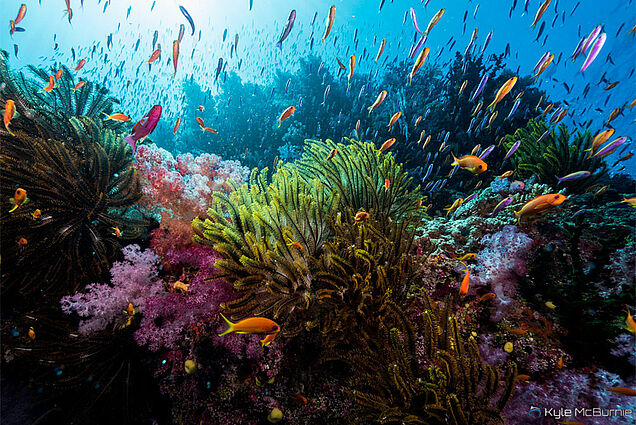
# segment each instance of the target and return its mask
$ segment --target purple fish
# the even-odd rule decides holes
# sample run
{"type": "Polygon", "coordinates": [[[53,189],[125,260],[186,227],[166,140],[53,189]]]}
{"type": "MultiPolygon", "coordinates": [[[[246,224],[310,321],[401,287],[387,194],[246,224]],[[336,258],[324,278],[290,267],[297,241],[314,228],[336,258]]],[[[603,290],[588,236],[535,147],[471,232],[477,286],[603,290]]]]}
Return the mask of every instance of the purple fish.
{"type": "Polygon", "coordinates": [[[131,146],[134,156],[136,149],[137,141],[146,137],[154,131],[160,119],[162,113],[162,109],[161,105],[154,105],[148,113],[138,122],[133,127],[131,135],[124,138],[124,140],[131,146]]]}
{"type": "Polygon", "coordinates": [[[540,143],[549,135],[550,131],[548,128],[537,141],[536,144],[538,144],[540,143]]]}
{"type": "Polygon", "coordinates": [[[578,171],[567,175],[563,177],[557,177],[558,181],[558,184],[569,181],[581,179],[589,177],[592,173],[588,171],[578,171]]]}
{"type": "Polygon", "coordinates": [[[571,56],[574,61],[581,52],[581,50],[585,42],[586,38],[584,38],[580,40],[571,56]]]}
{"type": "Polygon", "coordinates": [[[416,30],[418,33],[422,33],[422,32],[419,28],[417,21],[415,10],[411,7],[410,10],[410,14],[414,25],[416,30]]]}
{"type": "Polygon", "coordinates": [[[487,35],[483,46],[481,51],[482,55],[485,51],[492,37],[493,33],[492,31],[487,34],[487,35]]]}
{"type": "Polygon", "coordinates": [[[602,29],[601,25],[598,25],[588,36],[583,44],[581,51],[582,55],[586,53],[588,48],[589,48],[599,35],[602,29]]]}
{"type": "Polygon", "coordinates": [[[598,38],[592,47],[587,58],[586,59],[581,69],[581,72],[584,72],[588,67],[596,58],[600,52],[606,40],[606,33],[602,33],[598,38]]]}
{"type": "Polygon", "coordinates": [[[504,161],[511,157],[516,151],[519,147],[521,143],[521,141],[518,141],[514,143],[505,156],[504,161]]]}
{"type": "Polygon", "coordinates": [[[287,93],[289,87],[291,82],[291,77],[286,83],[285,89],[285,93],[287,93]]]}
{"type": "Polygon", "coordinates": [[[476,194],[474,193],[470,195],[464,199],[463,204],[465,204],[470,201],[474,199],[476,196],[476,194]]]}
{"type": "Polygon", "coordinates": [[[597,151],[591,158],[602,158],[609,155],[620,146],[627,141],[627,137],[623,136],[606,145],[597,151]]]}
{"type": "Polygon", "coordinates": [[[537,63],[533,69],[533,73],[537,73],[536,72],[547,59],[550,55],[550,51],[547,51],[540,59],[537,63]]]}
{"type": "Polygon", "coordinates": [[[490,153],[494,150],[495,146],[496,145],[491,145],[482,152],[479,156],[479,158],[483,160],[488,157],[490,153]]]}
{"type": "Polygon", "coordinates": [[[219,59],[215,75],[215,81],[217,80],[222,70],[223,66],[223,60],[224,59],[220,58],[219,59]]]}
{"type": "Polygon", "coordinates": [[[509,114],[506,118],[506,119],[510,119],[514,114],[517,110],[521,102],[521,98],[518,98],[513,105],[509,114]]]}
{"type": "Polygon", "coordinates": [[[507,197],[497,204],[497,205],[494,209],[491,214],[491,216],[496,216],[499,212],[512,203],[513,199],[513,197],[507,197]]]}
{"type": "Polygon", "coordinates": [[[296,12],[297,11],[293,10],[290,13],[286,26],[280,37],[279,41],[275,44],[277,48],[282,49],[282,44],[284,40],[288,37],[293,27],[295,20],[296,16],[296,12]]]}
{"type": "Polygon", "coordinates": [[[585,208],[577,211],[569,217],[570,220],[586,212],[585,208]]]}
{"type": "Polygon", "coordinates": [[[489,78],[489,74],[485,74],[482,78],[477,88],[473,94],[470,99],[471,102],[475,100],[482,92],[489,78]]]}
{"type": "Polygon", "coordinates": [[[417,43],[412,49],[410,54],[410,58],[413,59],[417,54],[425,42],[427,38],[427,34],[426,33],[422,36],[421,36],[417,43]]]}
{"type": "Polygon", "coordinates": [[[324,96],[322,104],[324,106],[328,97],[330,90],[330,85],[328,85],[325,90],[324,92],[324,96]]]}

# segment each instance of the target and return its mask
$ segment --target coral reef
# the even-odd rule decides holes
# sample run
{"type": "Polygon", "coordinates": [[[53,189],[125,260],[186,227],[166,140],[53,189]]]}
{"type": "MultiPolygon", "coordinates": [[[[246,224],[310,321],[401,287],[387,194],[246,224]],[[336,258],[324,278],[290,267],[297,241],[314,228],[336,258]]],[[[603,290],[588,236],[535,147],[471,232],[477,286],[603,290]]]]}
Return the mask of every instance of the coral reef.
{"type": "Polygon", "coordinates": [[[592,158],[587,149],[591,147],[592,137],[590,131],[576,132],[572,140],[571,133],[563,123],[558,128],[558,132],[543,121],[530,120],[525,128],[518,128],[514,133],[506,136],[504,144],[509,150],[515,142],[522,142],[511,160],[521,178],[527,178],[534,174],[540,183],[548,184],[556,186],[559,178],[580,171],[588,171],[592,173],[589,177],[581,180],[566,181],[562,183],[569,193],[580,193],[601,180],[607,175],[608,167],[603,158],[592,158]]]}

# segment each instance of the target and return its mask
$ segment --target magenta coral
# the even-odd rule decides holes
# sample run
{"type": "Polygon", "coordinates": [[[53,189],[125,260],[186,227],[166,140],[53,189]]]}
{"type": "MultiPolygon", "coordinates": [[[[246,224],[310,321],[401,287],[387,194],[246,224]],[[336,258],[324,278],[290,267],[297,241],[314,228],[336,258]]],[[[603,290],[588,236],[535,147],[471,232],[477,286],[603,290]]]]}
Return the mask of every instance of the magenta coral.
{"type": "Polygon", "coordinates": [[[139,328],[135,333],[135,339],[139,345],[147,345],[150,350],[156,351],[162,348],[170,348],[177,344],[187,330],[192,328],[202,321],[216,321],[220,308],[220,304],[231,300],[235,296],[230,286],[219,279],[209,280],[216,272],[214,265],[217,256],[211,248],[194,246],[184,250],[173,250],[166,252],[163,261],[178,267],[188,268],[189,273],[182,272],[184,283],[190,285],[187,293],[177,292],[165,292],[148,297],[145,301],[145,307],[139,328]],[[197,272],[190,272],[193,268],[197,272]]]}
{"type": "Polygon", "coordinates": [[[159,257],[149,249],[142,251],[138,245],[130,245],[123,248],[124,260],[114,263],[111,269],[111,285],[94,283],[87,286],[85,292],[63,297],[61,301],[62,310],[68,314],[74,311],[81,317],[85,319],[80,323],[79,330],[82,334],[106,329],[111,324],[118,318],[124,318],[124,312],[129,300],[138,312],[143,312],[146,308],[146,302],[149,296],[156,295],[163,292],[163,283],[158,279],[159,257]]]}

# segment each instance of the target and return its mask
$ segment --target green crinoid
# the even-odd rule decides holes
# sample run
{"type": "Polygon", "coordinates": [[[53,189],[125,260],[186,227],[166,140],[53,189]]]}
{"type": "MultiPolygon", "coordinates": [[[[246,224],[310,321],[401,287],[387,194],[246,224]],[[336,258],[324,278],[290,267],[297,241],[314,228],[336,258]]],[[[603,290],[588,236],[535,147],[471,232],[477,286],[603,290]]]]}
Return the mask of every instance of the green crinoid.
{"type": "Polygon", "coordinates": [[[572,136],[567,127],[563,124],[558,127],[558,131],[550,128],[542,121],[531,120],[525,128],[520,128],[514,134],[505,136],[505,146],[509,149],[517,140],[522,142],[511,160],[516,167],[520,178],[527,178],[535,174],[539,182],[556,186],[559,178],[578,171],[588,171],[592,173],[588,178],[561,183],[571,193],[580,193],[607,175],[608,167],[603,159],[591,158],[588,150],[591,145],[592,135],[589,131],[577,132],[572,136]]]}
{"type": "MultiPolygon", "coordinates": [[[[267,315],[279,321],[285,334],[292,335],[315,326],[321,316],[331,318],[320,322],[327,327],[346,321],[336,316],[344,311],[355,311],[373,314],[374,307],[365,308],[370,293],[379,300],[384,293],[393,293],[403,300],[403,286],[410,286],[400,278],[411,278],[414,274],[413,257],[409,255],[416,225],[425,217],[425,210],[417,205],[421,197],[415,189],[409,190],[410,180],[391,155],[382,154],[371,144],[351,140],[348,145],[326,142],[309,141],[301,161],[289,164],[281,164],[268,182],[267,170],[252,173],[249,183],[235,188],[229,195],[214,194],[214,202],[206,217],[198,217],[193,222],[195,241],[213,246],[223,257],[217,264],[225,273],[225,278],[242,297],[224,306],[234,318],[267,315]],[[354,220],[358,211],[368,212],[369,218],[354,220]],[[337,154],[329,161],[325,160],[332,149],[337,149],[337,154]],[[384,179],[391,179],[396,183],[384,188],[384,179]]],[[[346,326],[358,326],[353,321],[346,326]]]]}

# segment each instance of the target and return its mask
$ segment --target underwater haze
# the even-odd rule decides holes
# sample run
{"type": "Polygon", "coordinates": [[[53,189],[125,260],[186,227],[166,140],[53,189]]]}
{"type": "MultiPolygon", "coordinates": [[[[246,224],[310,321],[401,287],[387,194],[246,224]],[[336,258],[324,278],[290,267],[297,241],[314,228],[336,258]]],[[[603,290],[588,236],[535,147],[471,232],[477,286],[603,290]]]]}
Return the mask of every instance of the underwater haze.
{"type": "Polygon", "coordinates": [[[3,424],[428,424],[438,425],[539,424],[602,425],[634,423],[636,387],[636,161],[633,144],[636,131],[636,6],[632,0],[329,0],[1,0],[0,63],[0,204],[2,380],[1,415],[3,424]]]}

